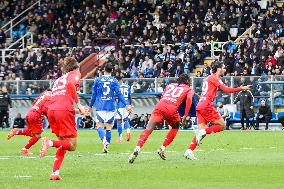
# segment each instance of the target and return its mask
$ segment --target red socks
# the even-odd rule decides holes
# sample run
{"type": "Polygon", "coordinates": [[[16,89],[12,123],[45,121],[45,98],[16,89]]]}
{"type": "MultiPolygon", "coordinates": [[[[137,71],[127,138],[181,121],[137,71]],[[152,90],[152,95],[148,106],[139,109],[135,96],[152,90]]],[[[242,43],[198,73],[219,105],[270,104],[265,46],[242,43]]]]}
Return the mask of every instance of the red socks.
{"type": "Polygon", "coordinates": [[[53,144],[52,146],[56,148],[61,148],[63,150],[69,150],[71,147],[71,143],[69,141],[63,140],[57,140],[59,141],[52,140],[53,144]]]}
{"type": "Polygon", "coordinates": [[[176,137],[178,130],[179,129],[170,129],[163,143],[163,146],[166,147],[170,144],[171,144],[175,137],[176,137]]]}
{"type": "Polygon", "coordinates": [[[58,148],[56,154],[54,161],[53,170],[54,171],[59,170],[64,159],[65,153],[66,155],[66,150],[64,150],[60,148],[58,148]]]}
{"type": "Polygon", "coordinates": [[[18,130],[16,135],[20,135],[31,136],[31,132],[29,130],[25,129],[21,130],[18,130]]]}
{"type": "Polygon", "coordinates": [[[219,125],[215,124],[215,125],[209,127],[205,129],[207,135],[208,134],[209,134],[223,131],[222,127],[219,125]]]}
{"type": "Polygon", "coordinates": [[[137,143],[137,146],[141,147],[139,148],[143,147],[143,146],[147,140],[149,135],[151,134],[151,131],[147,129],[146,129],[142,132],[141,133],[139,139],[137,143]]]}
{"type": "Polygon", "coordinates": [[[40,139],[36,136],[32,136],[34,137],[31,137],[27,144],[25,146],[26,149],[28,149],[38,141],[40,139]]]}
{"type": "Polygon", "coordinates": [[[192,140],[192,141],[188,148],[189,149],[193,151],[195,150],[197,145],[196,141],[196,137],[195,136],[192,140]]]}

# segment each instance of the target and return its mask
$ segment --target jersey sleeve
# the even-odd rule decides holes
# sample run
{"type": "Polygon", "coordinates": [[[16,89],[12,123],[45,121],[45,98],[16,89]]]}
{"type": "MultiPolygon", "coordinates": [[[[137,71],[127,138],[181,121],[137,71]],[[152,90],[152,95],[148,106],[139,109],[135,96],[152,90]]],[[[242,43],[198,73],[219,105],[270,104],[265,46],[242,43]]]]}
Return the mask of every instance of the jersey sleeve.
{"type": "Polygon", "coordinates": [[[75,85],[74,84],[69,82],[68,84],[67,82],[67,90],[69,95],[70,93],[71,98],[77,103],[79,102],[79,98],[77,93],[77,89],[75,85]]]}
{"type": "Polygon", "coordinates": [[[79,88],[80,84],[80,80],[81,76],[80,72],[75,72],[71,74],[68,79],[68,83],[72,83],[76,88],[76,90],[79,88]]]}
{"type": "Polygon", "coordinates": [[[219,81],[217,78],[213,77],[211,77],[210,82],[215,86],[218,88],[223,84],[224,84],[221,79],[219,81]]]}
{"type": "Polygon", "coordinates": [[[95,79],[92,87],[92,95],[91,100],[89,106],[92,108],[96,99],[97,93],[97,89],[96,91],[97,86],[96,88],[97,84],[97,79],[95,79]]]}
{"type": "Polygon", "coordinates": [[[241,87],[233,88],[227,86],[223,84],[218,87],[223,91],[227,93],[233,93],[241,91],[243,89],[241,87]]]}
{"type": "Polygon", "coordinates": [[[193,90],[189,90],[187,94],[186,103],[185,111],[184,115],[188,115],[192,105],[192,100],[194,93],[194,91],[193,90]]]}

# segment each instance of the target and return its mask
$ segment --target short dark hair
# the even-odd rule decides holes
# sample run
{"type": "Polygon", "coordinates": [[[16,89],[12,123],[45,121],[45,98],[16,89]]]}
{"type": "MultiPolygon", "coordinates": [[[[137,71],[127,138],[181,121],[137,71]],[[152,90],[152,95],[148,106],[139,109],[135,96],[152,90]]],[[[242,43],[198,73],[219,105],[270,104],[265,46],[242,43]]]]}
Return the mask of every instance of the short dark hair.
{"type": "Polygon", "coordinates": [[[120,76],[118,76],[116,77],[118,81],[121,81],[122,79],[122,77],[120,76]]]}
{"type": "Polygon", "coordinates": [[[63,72],[67,73],[76,69],[79,68],[79,64],[75,58],[71,57],[66,57],[65,59],[64,57],[64,62],[62,66],[63,72]]]}
{"type": "Polygon", "coordinates": [[[107,62],[105,65],[104,70],[105,71],[108,73],[111,73],[113,70],[113,66],[111,62],[107,62]]]}
{"type": "Polygon", "coordinates": [[[178,77],[177,82],[179,84],[184,84],[189,85],[190,83],[190,78],[188,74],[182,73],[184,74],[182,74],[178,77]]]}
{"type": "Polygon", "coordinates": [[[214,61],[211,65],[211,67],[212,73],[216,73],[218,69],[218,68],[222,68],[223,66],[223,62],[219,61],[214,61]]]}

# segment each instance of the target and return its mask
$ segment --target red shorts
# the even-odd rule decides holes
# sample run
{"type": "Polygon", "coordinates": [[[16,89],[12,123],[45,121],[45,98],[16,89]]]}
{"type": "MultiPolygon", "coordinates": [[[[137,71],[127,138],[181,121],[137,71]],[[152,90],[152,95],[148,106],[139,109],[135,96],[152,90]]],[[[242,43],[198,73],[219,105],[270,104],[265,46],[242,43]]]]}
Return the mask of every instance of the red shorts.
{"type": "Polygon", "coordinates": [[[57,137],[70,138],[76,138],[77,136],[77,129],[75,121],[75,113],[71,111],[57,110],[48,110],[47,115],[51,130],[57,137]]]}
{"type": "Polygon", "coordinates": [[[172,126],[176,124],[176,123],[180,121],[180,116],[178,112],[177,107],[174,105],[162,103],[159,103],[154,109],[150,117],[149,121],[151,121],[155,122],[159,124],[161,124],[163,120],[166,120],[168,124],[172,126]]]}
{"type": "Polygon", "coordinates": [[[204,123],[202,124],[207,124],[214,121],[218,120],[222,118],[220,114],[213,106],[214,105],[207,105],[203,106],[201,104],[200,106],[198,105],[196,109],[196,112],[198,124],[204,123]]]}
{"type": "Polygon", "coordinates": [[[43,132],[43,122],[41,114],[36,111],[32,110],[28,111],[28,112],[26,116],[26,120],[27,128],[30,132],[34,133],[39,134],[43,132]]]}

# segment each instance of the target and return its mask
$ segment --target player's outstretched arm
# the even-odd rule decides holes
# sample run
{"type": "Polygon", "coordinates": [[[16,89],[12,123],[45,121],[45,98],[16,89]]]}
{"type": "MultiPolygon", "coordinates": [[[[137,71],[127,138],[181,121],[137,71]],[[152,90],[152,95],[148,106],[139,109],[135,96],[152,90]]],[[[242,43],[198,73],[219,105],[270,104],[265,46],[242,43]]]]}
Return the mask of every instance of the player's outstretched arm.
{"type": "Polygon", "coordinates": [[[185,111],[184,115],[188,115],[191,107],[192,105],[192,99],[194,94],[193,91],[189,91],[187,95],[186,104],[185,111]]]}
{"type": "Polygon", "coordinates": [[[248,90],[250,87],[250,85],[246,86],[241,86],[236,88],[232,88],[225,85],[220,85],[220,87],[219,88],[223,91],[229,93],[233,93],[238,92],[242,90],[248,90]]]}

